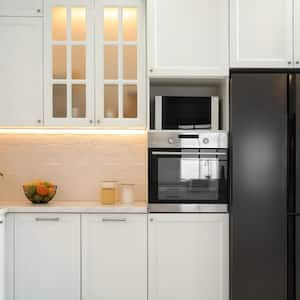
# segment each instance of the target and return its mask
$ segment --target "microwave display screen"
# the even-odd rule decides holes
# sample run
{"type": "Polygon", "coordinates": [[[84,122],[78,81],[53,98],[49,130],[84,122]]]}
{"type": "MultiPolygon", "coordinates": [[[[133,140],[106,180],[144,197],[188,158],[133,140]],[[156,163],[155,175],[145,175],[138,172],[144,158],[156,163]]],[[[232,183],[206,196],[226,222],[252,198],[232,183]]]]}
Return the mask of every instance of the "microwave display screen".
{"type": "Polygon", "coordinates": [[[162,102],[162,129],[187,129],[191,128],[198,129],[211,129],[211,97],[163,97],[162,102]]]}

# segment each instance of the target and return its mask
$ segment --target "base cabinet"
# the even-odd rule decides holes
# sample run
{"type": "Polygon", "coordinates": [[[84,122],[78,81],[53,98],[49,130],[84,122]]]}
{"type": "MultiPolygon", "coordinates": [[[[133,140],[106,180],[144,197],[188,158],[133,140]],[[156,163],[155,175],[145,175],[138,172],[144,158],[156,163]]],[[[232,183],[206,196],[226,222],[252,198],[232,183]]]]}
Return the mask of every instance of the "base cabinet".
{"type": "Polygon", "coordinates": [[[149,300],[197,300],[201,299],[210,300],[229,300],[228,235],[228,214],[151,214],[149,220],[149,300]]]}
{"type": "Polygon", "coordinates": [[[80,215],[64,214],[21,214],[15,216],[15,239],[14,262],[14,300],[80,300],[80,215]]]}
{"type": "Polygon", "coordinates": [[[5,300],[5,275],[4,270],[5,272],[5,265],[4,267],[5,261],[4,257],[5,249],[5,237],[4,218],[4,213],[1,212],[1,208],[0,210],[0,300],[5,300]]]}
{"type": "Polygon", "coordinates": [[[121,299],[128,300],[147,300],[147,215],[114,215],[82,215],[82,300],[97,300],[102,299],[117,300],[121,299]]]}

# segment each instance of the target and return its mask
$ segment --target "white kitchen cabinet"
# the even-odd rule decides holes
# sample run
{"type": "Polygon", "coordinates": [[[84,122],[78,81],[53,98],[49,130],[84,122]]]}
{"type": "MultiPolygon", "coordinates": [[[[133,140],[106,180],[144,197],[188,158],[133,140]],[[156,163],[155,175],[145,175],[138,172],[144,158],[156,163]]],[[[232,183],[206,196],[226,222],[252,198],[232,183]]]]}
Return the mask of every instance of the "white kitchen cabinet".
{"type": "Polygon", "coordinates": [[[5,279],[4,281],[5,275],[5,260],[4,256],[5,250],[5,229],[4,224],[5,218],[4,213],[0,208],[0,300],[5,300],[5,279]]]}
{"type": "Polygon", "coordinates": [[[205,299],[206,300],[229,300],[229,246],[228,237],[229,233],[228,214],[149,214],[149,243],[149,300],[180,300],[184,299],[193,300],[205,299]]]}
{"type": "Polygon", "coordinates": [[[0,20],[0,89],[1,93],[0,112],[0,126],[41,126],[43,117],[42,105],[43,101],[43,22],[42,18],[22,17],[1,17],[0,20]]]}
{"type": "Polygon", "coordinates": [[[45,103],[44,107],[45,111],[45,126],[94,126],[94,103],[93,80],[93,34],[92,11],[92,0],[76,0],[72,1],[58,0],[47,0],[45,10],[45,103]]]}
{"type": "Polygon", "coordinates": [[[229,5],[228,0],[177,0],[173,1],[165,0],[149,0],[147,9],[148,21],[148,55],[150,76],[157,77],[170,77],[175,76],[179,77],[206,76],[224,76],[228,75],[228,57],[229,5]]]}
{"type": "Polygon", "coordinates": [[[126,126],[145,127],[146,121],[146,106],[145,75],[146,71],[145,44],[145,0],[97,0],[95,9],[96,21],[95,43],[96,47],[95,57],[96,61],[96,114],[97,126],[126,126]]]}
{"type": "Polygon", "coordinates": [[[97,300],[102,299],[117,300],[121,299],[140,300],[147,300],[147,214],[92,214],[82,216],[82,300],[97,300]]]}
{"type": "Polygon", "coordinates": [[[80,300],[80,215],[64,214],[45,214],[15,214],[15,221],[14,262],[14,300],[80,300]]]}
{"type": "Polygon", "coordinates": [[[231,32],[231,42],[230,67],[250,67],[289,67],[293,66],[293,0],[230,0],[231,32]]]}
{"type": "Polygon", "coordinates": [[[294,0],[294,63],[297,68],[299,68],[300,66],[300,0],[294,0]]]}
{"type": "Polygon", "coordinates": [[[43,0],[1,0],[0,3],[0,16],[41,16],[43,13],[43,0]]]}
{"type": "Polygon", "coordinates": [[[144,0],[76,0],[72,1],[58,0],[47,0],[45,10],[45,126],[72,126],[79,127],[83,126],[112,127],[145,127],[146,104],[145,81],[145,41],[144,0]]]}

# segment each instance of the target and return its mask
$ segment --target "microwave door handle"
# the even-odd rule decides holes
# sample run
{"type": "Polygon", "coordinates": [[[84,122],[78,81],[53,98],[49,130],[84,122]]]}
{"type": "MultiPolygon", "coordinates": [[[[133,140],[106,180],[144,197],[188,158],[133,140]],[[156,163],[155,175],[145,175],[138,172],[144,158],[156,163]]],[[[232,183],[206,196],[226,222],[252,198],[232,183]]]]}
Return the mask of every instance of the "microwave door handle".
{"type": "Polygon", "coordinates": [[[172,152],[154,151],[153,150],[152,155],[185,155],[199,155],[197,156],[206,155],[211,155],[215,156],[226,155],[228,154],[225,152],[172,152]]]}

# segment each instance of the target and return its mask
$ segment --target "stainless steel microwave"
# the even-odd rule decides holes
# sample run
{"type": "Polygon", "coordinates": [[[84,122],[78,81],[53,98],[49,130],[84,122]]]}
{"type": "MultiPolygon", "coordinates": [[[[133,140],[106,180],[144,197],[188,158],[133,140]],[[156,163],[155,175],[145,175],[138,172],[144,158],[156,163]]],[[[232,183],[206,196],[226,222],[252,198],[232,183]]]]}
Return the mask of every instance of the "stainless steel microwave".
{"type": "Polygon", "coordinates": [[[215,96],[211,97],[191,97],[157,96],[155,98],[155,114],[154,118],[155,130],[197,130],[201,129],[212,130],[219,130],[219,98],[215,96]]]}

